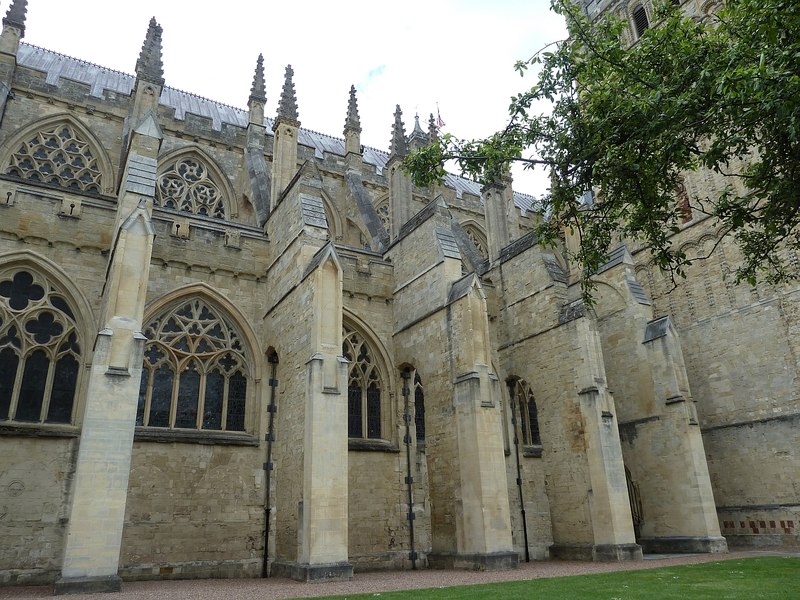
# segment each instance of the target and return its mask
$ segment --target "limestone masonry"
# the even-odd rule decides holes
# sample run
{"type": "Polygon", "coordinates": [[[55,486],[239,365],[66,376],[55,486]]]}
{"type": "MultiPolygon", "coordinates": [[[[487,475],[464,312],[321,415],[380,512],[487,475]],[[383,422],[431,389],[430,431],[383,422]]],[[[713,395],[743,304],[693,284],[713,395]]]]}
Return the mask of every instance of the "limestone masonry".
{"type": "MultiPolygon", "coordinates": [[[[390,152],[363,147],[355,89],[342,94],[343,140],[302,129],[290,66],[282,90],[265,90],[263,58],[258,57],[246,112],[166,87],[161,60],[161,26],[151,20],[133,77],[24,43],[26,1],[15,0],[7,10],[0,39],[0,583],[54,583],[56,593],[119,589],[122,579],[287,576],[306,581],[349,578],[358,570],[445,567],[476,569],[512,568],[525,559],[639,560],[644,552],[725,552],[728,545],[793,545],[800,541],[799,416],[800,305],[797,285],[750,288],[724,277],[738,262],[737,248],[723,241],[709,259],[698,261],[676,290],[634,245],[615,248],[600,273],[596,307],[580,303],[580,269],[564,259],[562,249],[537,245],[532,197],[512,191],[510,179],[485,187],[452,175],[435,188],[417,189],[400,165],[404,156],[437,136],[435,122],[406,134],[400,106],[391,120],[390,152]]],[[[689,214],[674,242],[692,256],[705,256],[717,242],[715,228],[689,214]]],[[[722,185],[710,172],[686,175],[687,191],[698,195],[722,185]]],[[[651,6],[616,5],[632,21],[632,40],[651,6]]]]}

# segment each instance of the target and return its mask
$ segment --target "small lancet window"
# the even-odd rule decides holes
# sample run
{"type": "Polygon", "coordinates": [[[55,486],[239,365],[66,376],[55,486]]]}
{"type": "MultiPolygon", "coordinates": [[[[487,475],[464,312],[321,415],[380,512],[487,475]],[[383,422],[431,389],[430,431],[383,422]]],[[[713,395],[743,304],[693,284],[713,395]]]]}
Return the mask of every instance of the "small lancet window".
{"type": "Polygon", "coordinates": [[[649,27],[649,22],[645,8],[641,5],[638,5],[633,11],[633,17],[634,25],[636,30],[637,38],[641,37],[649,27]]]}
{"type": "Polygon", "coordinates": [[[226,219],[226,215],[224,197],[218,185],[212,180],[208,166],[198,158],[191,156],[179,159],[170,165],[159,177],[155,204],[159,206],[205,216],[226,219]]]}
{"type": "Polygon", "coordinates": [[[140,426],[176,429],[197,429],[219,431],[244,431],[246,424],[246,403],[248,390],[249,368],[243,347],[242,337],[232,325],[213,308],[201,299],[195,298],[181,303],[151,321],[145,329],[149,341],[145,349],[144,362],[137,409],[136,424],[140,426]]]}
{"type": "Polygon", "coordinates": [[[374,354],[364,338],[357,332],[345,326],[343,330],[343,340],[342,355],[350,362],[348,378],[348,438],[362,438],[377,439],[382,437],[382,428],[381,424],[382,412],[382,383],[380,374],[374,359],[374,354]]]}
{"type": "Polygon", "coordinates": [[[529,384],[523,380],[515,380],[510,387],[513,395],[512,400],[517,412],[515,420],[518,423],[523,445],[530,446],[541,446],[541,441],[538,420],[538,412],[533,393],[529,384]]]}
{"type": "Polygon", "coordinates": [[[76,392],[80,373],[81,341],[73,311],[64,297],[48,280],[37,273],[27,270],[11,270],[0,273],[0,421],[72,424],[76,392]]]}
{"type": "Polygon", "coordinates": [[[414,419],[416,435],[416,439],[418,443],[424,443],[426,434],[425,423],[425,415],[424,392],[422,383],[419,374],[415,372],[414,383],[414,419]]]}

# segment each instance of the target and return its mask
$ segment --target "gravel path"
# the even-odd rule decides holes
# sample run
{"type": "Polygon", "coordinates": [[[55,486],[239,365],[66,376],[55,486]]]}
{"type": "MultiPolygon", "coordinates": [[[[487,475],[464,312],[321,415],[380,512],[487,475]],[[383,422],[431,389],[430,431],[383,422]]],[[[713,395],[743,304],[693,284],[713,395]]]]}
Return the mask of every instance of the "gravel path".
{"type": "MultiPolygon", "coordinates": [[[[357,573],[352,581],[344,582],[305,584],[282,578],[126,582],[120,594],[94,594],[70,596],[66,598],[93,598],[97,600],[160,600],[166,598],[181,600],[255,600],[321,597],[335,595],[358,594],[508,581],[641,569],[727,560],[756,556],[797,556],[800,570],[800,551],[792,550],[734,551],[726,554],[676,555],[664,555],[648,556],[644,561],[621,563],[598,563],[571,561],[550,561],[522,563],[517,570],[486,572],[444,570],[427,570],[357,573]]],[[[48,586],[0,588],[0,599],[22,599],[52,597],[52,588],[48,586]]]]}

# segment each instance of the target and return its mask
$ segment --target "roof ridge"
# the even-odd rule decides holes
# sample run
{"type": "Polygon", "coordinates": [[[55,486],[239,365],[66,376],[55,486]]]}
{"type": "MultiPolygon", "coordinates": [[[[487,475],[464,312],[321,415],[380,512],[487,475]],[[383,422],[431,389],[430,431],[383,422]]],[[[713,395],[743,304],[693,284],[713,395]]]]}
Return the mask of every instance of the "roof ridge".
{"type": "Polygon", "coordinates": [[[34,49],[43,51],[65,58],[79,62],[83,64],[96,67],[108,71],[135,79],[135,75],[131,73],[108,67],[82,59],[60,52],[49,49],[23,40],[20,45],[30,47],[34,49]]]}
{"type": "MultiPolygon", "coordinates": [[[[20,44],[30,47],[34,49],[43,51],[48,53],[107,71],[135,79],[135,75],[131,73],[108,67],[83,59],[27,42],[23,42],[20,44]]],[[[199,94],[183,90],[174,86],[165,85],[164,88],[201,99],[224,107],[229,108],[243,112],[248,112],[243,108],[234,106],[221,101],[215,100],[199,94]]]]}
{"type": "Polygon", "coordinates": [[[224,102],[212,99],[193,92],[189,92],[173,86],[164,86],[165,89],[169,89],[180,93],[207,101],[220,106],[228,108],[245,113],[248,113],[247,109],[231,105],[224,102]]]}

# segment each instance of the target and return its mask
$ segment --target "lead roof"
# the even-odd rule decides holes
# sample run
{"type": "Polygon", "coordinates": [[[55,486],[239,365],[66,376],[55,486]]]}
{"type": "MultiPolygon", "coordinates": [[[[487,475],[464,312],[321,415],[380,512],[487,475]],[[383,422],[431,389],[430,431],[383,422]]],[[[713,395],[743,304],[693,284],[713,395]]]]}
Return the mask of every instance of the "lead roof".
{"type": "MultiPolygon", "coordinates": [[[[104,98],[107,93],[130,95],[136,82],[134,76],[23,42],[18,49],[17,58],[18,65],[45,73],[47,83],[60,88],[64,79],[88,85],[90,97],[104,98]]],[[[168,86],[163,86],[159,104],[174,110],[175,119],[184,120],[187,113],[210,119],[213,130],[221,130],[223,124],[246,128],[248,124],[248,111],[237,108],[168,86]]],[[[345,156],[344,140],[300,127],[298,134],[299,143],[315,149],[315,158],[322,159],[326,153],[345,156]]],[[[467,193],[481,198],[481,184],[449,173],[445,176],[444,184],[455,190],[458,198],[467,193]]],[[[389,157],[389,153],[367,146],[363,146],[363,161],[374,166],[377,174],[381,175],[389,157]]],[[[514,204],[524,211],[531,210],[534,199],[531,195],[514,192],[514,204]]],[[[265,116],[265,125],[270,131],[275,120],[265,116]]]]}

